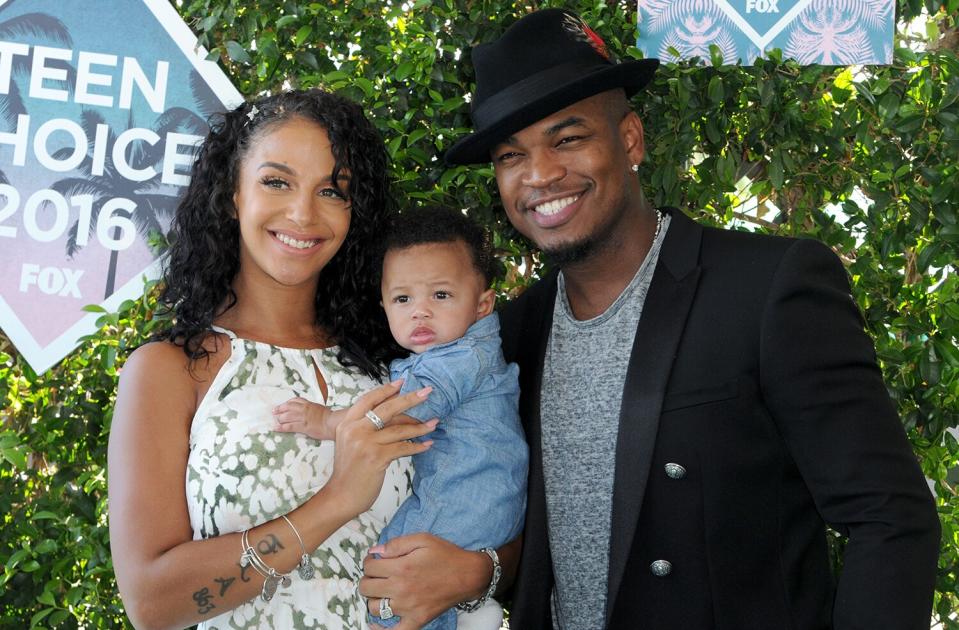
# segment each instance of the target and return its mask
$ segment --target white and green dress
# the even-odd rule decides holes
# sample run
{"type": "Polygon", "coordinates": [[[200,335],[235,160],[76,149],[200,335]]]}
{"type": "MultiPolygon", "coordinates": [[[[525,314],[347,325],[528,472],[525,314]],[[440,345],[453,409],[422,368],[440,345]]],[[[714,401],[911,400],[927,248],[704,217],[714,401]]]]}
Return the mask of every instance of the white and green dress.
{"type": "MultiPolygon", "coordinates": [[[[331,477],[335,450],[332,441],[318,441],[301,434],[274,432],[273,407],[295,396],[324,403],[315,370],[319,370],[329,390],[325,404],[339,408],[350,406],[356,398],[378,384],[358,370],[341,366],[336,358],[336,349],[288,349],[236,337],[232,332],[216,328],[231,338],[231,355],[216,376],[193,418],[186,478],[187,497],[194,540],[245,530],[288,513],[314,495],[331,477]]],[[[258,597],[200,625],[200,630],[309,628],[338,629],[367,628],[366,607],[356,588],[362,573],[362,561],[390,518],[411,492],[412,467],[408,457],[390,464],[381,492],[371,509],[341,527],[311,554],[316,576],[304,581],[293,570],[291,587],[279,589],[269,603],[258,597]]],[[[263,579],[250,569],[245,575],[258,583],[263,579]]],[[[237,560],[242,549],[237,544],[237,560]]]]}

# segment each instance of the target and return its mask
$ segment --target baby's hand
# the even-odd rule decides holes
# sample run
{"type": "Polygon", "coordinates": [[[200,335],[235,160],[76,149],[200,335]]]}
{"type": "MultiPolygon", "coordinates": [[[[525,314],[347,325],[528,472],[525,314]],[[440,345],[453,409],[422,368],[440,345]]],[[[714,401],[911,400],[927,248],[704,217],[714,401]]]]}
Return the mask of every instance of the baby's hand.
{"type": "Polygon", "coordinates": [[[305,434],[317,440],[334,440],[336,426],[345,416],[346,410],[333,410],[323,405],[311,402],[302,398],[293,398],[273,408],[273,415],[276,422],[275,430],[282,432],[296,432],[305,434]]]}

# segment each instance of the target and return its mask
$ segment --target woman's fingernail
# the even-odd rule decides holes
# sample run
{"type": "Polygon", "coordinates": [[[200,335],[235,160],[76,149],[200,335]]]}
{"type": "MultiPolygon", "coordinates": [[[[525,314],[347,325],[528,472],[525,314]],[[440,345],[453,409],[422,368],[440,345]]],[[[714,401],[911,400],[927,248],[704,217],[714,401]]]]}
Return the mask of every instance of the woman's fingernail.
{"type": "Polygon", "coordinates": [[[435,442],[432,440],[426,440],[421,443],[428,447],[429,446],[430,446],[435,442]]]}
{"type": "Polygon", "coordinates": [[[385,552],[385,547],[382,545],[377,545],[375,546],[370,548],[369,552],[373,554],[381,554],[385,552]]]}
{"type": "Polygon", "coordinates": [[[427,386],[417,391],[417,396],[420,398],[426,398],[432,390],[432,386],[427,386]]]}
{"type": "Polygon", "coordinates": [[[433,419],[429,421],[425,423],[425,424],[431,428],[431,429],[436,427],[439,422],[439,419],[433,419]]]}

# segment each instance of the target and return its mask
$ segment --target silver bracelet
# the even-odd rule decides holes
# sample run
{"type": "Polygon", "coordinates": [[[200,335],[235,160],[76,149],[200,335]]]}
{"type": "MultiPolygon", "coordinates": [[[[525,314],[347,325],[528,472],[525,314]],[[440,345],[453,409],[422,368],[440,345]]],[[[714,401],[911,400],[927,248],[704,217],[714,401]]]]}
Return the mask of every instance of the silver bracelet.
{"type": "Polygon", "coordinates": [[[265,579],[261,592],[261,598],[268,603],[274,596],[279,585],[288,588],[292,582],[289,574],[278,573],[275,569],[265,563],[253,547],[249,545],[248,540],[249,530],[243,530],[241,537],[241,544],[243,548],[239,563],[242,569],[251,566],[265,579]]]}
{"type": "Polygon", "coordinates": [[[456,605],[457,609],[467,612],[474,612],[480,608],[493,596],[502,575],[502,569],[496,550],[488,547],[480,550],[480,552],[486,553],[493,562],[493,571],[490,583],[485,593],[477,600],[462,602],[456,605]]]}
{"type": "Polygon", "coordinates": [[[293,531],[300,545],[302,554],[299,562],[297,566],[297,571],[301,579],[306,580],[313,579],[315,572],[310,556],[307,552],[302,538],[297,530],[290,520],[286,515],[280,515],[283,519],[293,531]]]}

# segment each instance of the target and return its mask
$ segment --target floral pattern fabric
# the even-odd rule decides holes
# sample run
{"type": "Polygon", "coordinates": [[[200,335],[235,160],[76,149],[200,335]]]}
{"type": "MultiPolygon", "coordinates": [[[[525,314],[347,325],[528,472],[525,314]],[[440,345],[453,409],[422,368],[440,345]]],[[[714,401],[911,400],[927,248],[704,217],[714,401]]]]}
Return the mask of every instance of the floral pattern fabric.
{"type": "MultiPolygon", "coordinates": [[[[338,408],[350,406],[358,396],[378,385],[363,373],[338,364],[335,348],[311,350],[282,348],[236,337],[228,331],[220,331],[231,336],[231,356],[214,379],[192,421],[186,481],[187,496],[194,540],[242,531],[285,514],[302,504],[327,482],[333,471],[334,442],[318,441],[301,434],[273,432],[272,408],[295,396],[324,403],[316,373],[318,369],[327,385],[327,405],[338,408]]],[[[302,581],[294,570],[290,588],[279,588],[270,603],[257,597],[231,611],[200,624],[200,630],[226,630],[254,628],[343,629],[367,628],[365,603],[356,589],[362,573],[362,560],[398,507],[411,492],[412,470],[410,458],[402,458],[389,466],[381,492],[371,509],[343,526],[311,554],[316,575],[312,580],[302,581]]]]}

